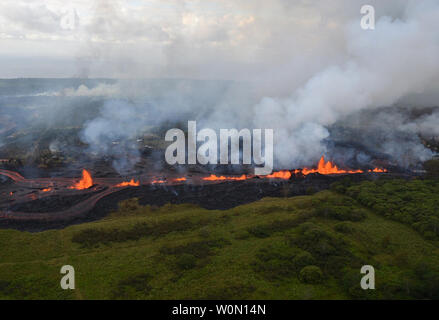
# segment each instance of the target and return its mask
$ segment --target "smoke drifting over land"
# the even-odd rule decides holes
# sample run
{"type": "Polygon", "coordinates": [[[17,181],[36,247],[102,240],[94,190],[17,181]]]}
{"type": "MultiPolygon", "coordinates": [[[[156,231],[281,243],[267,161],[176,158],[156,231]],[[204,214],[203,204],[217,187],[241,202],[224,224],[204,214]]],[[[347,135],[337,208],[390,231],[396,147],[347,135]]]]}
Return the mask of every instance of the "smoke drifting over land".
{"type": "MultiPolygon", "coordinates": [[[[432,84],[437,84],[439,73],[439,38],[434,26],[438,24],[439,10],[438,2],[430,2],[428,6],[424,3],[408,6],[403,20],[394,20],[388,16],[378,19],[375,32],[366,32],[354,24],[348,26],[346,38],[346,60],[341,64],[328,67],[315,75],[289,97],[283,99],[265,98],[255,108],[254,122],[256,126],[268,126],[273,123],[285,133],[278,136],[278,143],[283,146],[276,156],[284,165],[289,161],[301,161],[295,155],[307,152],[307,145],[303,146],[300,142],[307,140],[314,143],[326,137],[324,133],[326,127],[331,125],[345,116],[366,109],[371,109],[393,105],[408,95],[430,89],[432,84]],[[303,130],[310,126],[314,126],[315,130],[303,130]],[[294,140],[299,141],[298,145],[294,140]]],[[[396,141],[387,141],[387,152],[394,156],[398,153],[394,150],[398,146],[393,146],[396,141]]],[[[398,122],[400,117],[392,115],[390,124],[398,122]]],[[[421,160],[429,152],[422,150],[418,154],[421,160]]],[[[372,125],[377,126],[385,121],[379,119],[372,125]]],[[[311,156],[316,160],[319,154],[318,152],[311,156]]]]}
{"type": "Polygon", "coordinates": [[[202,79],[198,81],[174,80],[158,80],[153,85],[151,81],[127,80],[89,85],[80,85],[35,93],[42,96],[99,99],[102,103],[99,112],[85,122],[79,136],[93,153],[113,157],[115,168],[121,172],[139,159],[139,153],[133,142],[149,126],[196,120],[200,128],[273,128],[275,137],[275,163],[278,167],[293,168],[313,165],[325,153],[344,162],[367,162],[376,154],[387,156],[400,166],[408,167],[432,157],[433,153],[421,143],[420,135],[427,137],[438,135],[439,113],[434,111],[415,118],[408,110],[423,106],[439,106],[439,1],[370,1],[377,13],[375,30],[362,30],[360,25],[362,1],[270,1],[191,2],[185,1],[170,1],[170,10],[152,9],[160,19],[144,21],[120,0],[113,5],[96,2],[93,13],[86,18],[77,32],[81,33],[77,55],[78,74],[89,77],[104,76],[119,78],[153,78],[164,77],[202,79]],[[349,146],[342,149],[336,147],[337,141],[349,146]]]}
{"type": "MultiPolygon", "coordinates": [[[[275,158],[279,166],[290,168],[304,166],[316,162],[327,150],[327,139],[331,139],[329,128],[336,123],[346,121],[346,116],[365,110],[372,110],[404,102],[404,98],[413,94],[434,91],[439,83],[439,36],[437,32],[439,17],[439,5],[437,1],[414,2],[393,2],[397,16],[380,16],[377,20],[375,31],[364,31],[359,26],[359,15],[350,19],[339,17],[344,24],[338,27],[338,42],[328,44],[327,50],[320,48],[323,58],[330,52],[337,63],[331,63],[314,72],[302,69],[298,77],[309,74],[309,79],[291,89],[290,95],[260,97],[255,93],[246,103],[239,90],[233,90],[233,86],[220,97],[220,101],[210,101],[210,105],[199,111],[192,105],[191,111],[204,126],[214,128],[275,128],[275,158]],[[258,98],[259,102],[250,104],[258,98]]],[[[432,152],[421,144],[417,134],[430,135],[437,131],[437,113],[411,122],[395,109],[392,113],[379,111],[359,138],[366,147],[388,155],[404,166],[412,165],[432,157],[432,152]],[[386,132],[377,142],[376,132],[386,132]],[[409,158],[401,156],[409,151],[414,154],[409,158]]],[[[105,142],[94,139],[116,130],[119,119],[137,118],[133,112],[145,114],[151,111],[145,106],[135,108],[121,104],[117,113],[110,112],[107,105],[104,110],[105,115],[91,122],[84,131],[85,142],[102,146],[105,142]]],[[[159,112],[163,115],[179,112],[175,105],[163,104],[159,112]]],[[[134,134],[143,124],[136,120],[124,135],[134,134]]],[[[328,20],[335,19],[329,6],[322,13],[328,20]]],[[[268,82],[260,81],[253,85],[259,89],[268,82]]],[[[296,71],[294,67],[286,68],[293,76],[296,71]]],[[[282,42],[272,49],[281,51],[282,42]]],[[[273,91],[269,83],[264,91],[273,91]]],[[[203,94],[203,92],[194,90],[193,94],[203,94]]],[[[311,49],[305,46],[296,51],[311,49]]],[[[383,8],[378,3],[377,11],[383,8]]]]}

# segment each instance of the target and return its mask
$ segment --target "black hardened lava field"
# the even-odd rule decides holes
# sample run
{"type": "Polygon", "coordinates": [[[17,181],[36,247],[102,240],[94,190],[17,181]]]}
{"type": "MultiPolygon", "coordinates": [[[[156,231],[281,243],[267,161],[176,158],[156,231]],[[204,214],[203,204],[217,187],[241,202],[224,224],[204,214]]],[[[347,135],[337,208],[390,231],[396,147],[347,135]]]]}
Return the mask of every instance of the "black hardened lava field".
{"type": "Polygon", "coordinates": [[[332,183],[349,177],[355,181],[372,180],[384,175],[391,177],[411,177],[406,173],[390,173],[383,169],[378,169],[352,173],[344,172],[332,174],[322,174],[317,171],[324,172],[324,167],[309,172],[305,170],[280,171],[268,176],[240,175],[214,175],[206,176],[198,173],[185,176],[169,178],[163,176],[156,178],[147,175],[134,177],[125,181],[121,178],[94,178],[88,170],[83,170],[81,178],[37,178],[27,179],[18,173],[10,170],[0,169],[0,175],[4,177],[0,186],[3,197],[0,203],[1,216],[0,227],[34,231],[63,227],[69,225],[98,219],[117,209],[118,202],[132,198],[138,198],[141,205],[163,206],[168,203],[176,204],[191,203],[212,210],[224,210],[267,197],[287,197],[311,194],[329,188],[332,183]]]}

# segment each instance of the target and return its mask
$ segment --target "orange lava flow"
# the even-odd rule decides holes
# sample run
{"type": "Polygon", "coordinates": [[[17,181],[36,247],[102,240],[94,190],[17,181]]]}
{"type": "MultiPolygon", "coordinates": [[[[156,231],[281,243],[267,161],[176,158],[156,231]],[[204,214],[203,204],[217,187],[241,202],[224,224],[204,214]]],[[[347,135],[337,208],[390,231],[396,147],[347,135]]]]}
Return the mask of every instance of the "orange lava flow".
{"type": "Polygon", "coordinates": [[[119,184],[116,185],[116,187],[120,187],[135,186],[140,186],[140,182],[138,181],[134,181],[134,179],[130,179],[132,180],[128,182],[123,182],[119,184]]]}
{"type": "Polygon", "coordinates": [[[164,180],[155,180],[151,182],[154,184],[157,183],[158,184],[162,184],[167,182],[164,180]]]}
{"type": "Polygon", "coordinates": [[[387,169],[384,169],[376,168],[372,170],[369,170],[369,172],[379,173],[383,173],[387,172],[387,169]]]}
{"type": "Polygon", "coordinates": [[[52,188],[46,188],[41,191],[43,192],[48,192],[52,191],[52,188]]]}
{"type": "Polygon", "coordinates": [[[270,175],[264,176],[267,178],[274,178],[283,179],[287,180],[291,178],[291,174],[292,175],[290,171],[285,170],[283,171],[274,172],[270,175]]]}
{"type": "Polygon", "coordinates": [[[183,178],[177,178],[172,181],[179,182],[183,182],[187,180],[185,177],[181,177],[183,178]]]}
{"type": "Polygon", "coordinates": [[[77,183],[68,189],[71,189],[82,190],[90,188],[93,184],[93,180],[90,173],[86,170],[84,169],[82,172],[82,179],[77,183]]]}
{"type": "Polygon", "coordinates": [[[207,181],[227,181],[225,180],[232,181],[240,181],[248,179],[246,175],[243,175],[239,177],[233,177],[217,176],[213,174],[212,173],[209,177],[205,177],[201,179],[207,181]]]}
{"type": "Polygon", "coordinates": [[[311,169],[305,168],[301,170],[302,175],[306,175],[314,173],[319,173],[324,175],[333,174],[344,174],[348,173],[350,174],[359,173],[363,173],[363,170],[346,170],[340,169],[334,164],[331,161],[325,162],[324,156],[322,156],[318,164],[318,165],[317,169],[311,169]]]}

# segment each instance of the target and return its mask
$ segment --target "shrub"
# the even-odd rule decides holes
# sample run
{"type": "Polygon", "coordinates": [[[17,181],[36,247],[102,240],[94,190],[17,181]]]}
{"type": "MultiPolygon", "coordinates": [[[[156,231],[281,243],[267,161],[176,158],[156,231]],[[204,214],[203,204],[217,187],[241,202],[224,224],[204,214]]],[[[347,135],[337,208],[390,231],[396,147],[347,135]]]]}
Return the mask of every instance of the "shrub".
{"type": "Polygon", "coordinates": [[[201,228],[199,232],[199,236],[203,238],[209,238],[211,233],[209,228],[206,226],[202,228],[201,228]]]}
{"type": "Polygon", "coordinates": [[[343,269],[347,266],[351,266],[351,267],[356,264],[356,259],[354,259],[350,257],[335,255],[331,256],[329,256],[323,264],[323,268],[326,274],[330,275],[336,278],[339,278],[343,276],[343,269]]]}
{"type": "Polygon", "coordinates": [[[247,231],[254,236],[260,238],[265,238],[271,235],[276,232],[282,232],[293,228],[299,225],[307,220],[313,216],[310,214],[303,214],[293,219],[278,220],[271,223],[259,225],[252,227],[248,228],[247,231]]]}
{"type": "Polygon", "coordinates": [[[189,254],[185,253],[178,257],[177,256],[176,264],[177,268],[181,270],[186,270],[193,269],[196,265],[197,260],[194,255],[189,254]]]}
{"type": "Polygon", "coordinates": [[[295,269],[293,261],[298,251],[295,249],[290,247],[285,244],[274,244],[267,247],[260,249],[256,256],[257,260],[253,264],[254,269],[258,272],[265,276],[270,281],[277,280],[283,277],[287,277],[295,274],[295,269]]]}
{"type": "Polygon", "coordinates": [[[113,298],[118,299],[130,299],[136,297],[136,293],[140,293],[146,295],[149,293],[152,288],[149,283],[152,278],[149,274],[145,273],[146,274],[140,274],[129,277],[120,281],[115,289],[112,294],[113,298]],[[130,293],[133,292],[133,294],[130,293]]]}
{"type": "Polygon", "coordinates": [[[300,271],[299,278],[302,282],[309,284],[316,284],[321,283],[323,279],[323,275],[321,270],[320,268],[316,266],[311,265],[305,267],[300,271]]]}
{"type": "Polygon", "coordinates": [[[349,206],[333,205],[325,205],[316,209],[317,215],[342,221],[361,221],[366,217],[366,213],[364,209],[354,208],[349,206]]]}
{"type": "Polygon", "coordinates": [[[132,198],[134,199],[130,199],[122,201],[119,204],[119,211],[124,213],[132,211],[135,211],[141,208],[140,204],[139,206],[138,198],[132,198]]]}
{"type": "Polygon", "coordinates": [[[238,231],[235,235],[234,238],[238,240],[245,240],[251,237],[250,233],[248,231],[244,230],[242,230],[238,231]]]}
{"type": "Polygon", "coordinates": [[[343,222],[339,223],[334,226],[334,230],[338,232],[346,234],[350,234],[354,232],[355,230],[355,228],[353,224],[349,222],[343,222]]]}
{"type": "Polygon", "coordinates": [[[270,225],[260,225],[256,226],[248,228],[248,232],[252,235],[258,238],[265,238],[270,236],[272,232],[270,225]]]}
{"type": "Polygon", "coordinates": [[[293,259],[293,264],[296,270],[300,270],[306,266],[315,264],[315,260],[312,255],[308,252],[307,251],[303,251],[295,256],[293,259]]]}

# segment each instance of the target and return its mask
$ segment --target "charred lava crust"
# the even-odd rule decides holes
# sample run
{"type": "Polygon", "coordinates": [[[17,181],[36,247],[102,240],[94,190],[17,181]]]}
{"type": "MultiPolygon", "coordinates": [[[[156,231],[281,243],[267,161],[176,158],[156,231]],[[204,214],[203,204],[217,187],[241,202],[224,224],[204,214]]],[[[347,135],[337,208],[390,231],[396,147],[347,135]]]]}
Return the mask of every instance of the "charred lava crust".
{"type": "MultiPolygon", "coordinates": [[[[346,175],[331,175],[311,174],[304,177],[293,177],[288,180],[271,180],[256,178],[240,181],[230,181],[199,185],[189,184],[168,185],[164,184],[142,185],[138,187],[128,187],[117,190],[103,189],[86,193],[82,193],[65,196],[55,194],[51,196],[22,203],[10,207],[6,212],[20,211],[17,216],[12,215],[0,218],[0,228],[10,228],[35,232],[51,229],[63,228],[70,225],[93,221],[103,218],[112,211],[116,210],[119,202],[132,198],[138,198],[141,205],[147,205],[162,206],[168,203],[175,204],[191,203],[210,210],[224,210],[255,201],[265,197],[288,197],[313,193],[329,188],[332,183],[346,178],[346,175]]],[[[358,181],[376,179],[379,175],[372,173],[348,175],[352,181],[358,181]]],[[[388,176],[409,177],[401,174],[387,174],[388,176]]]]}

